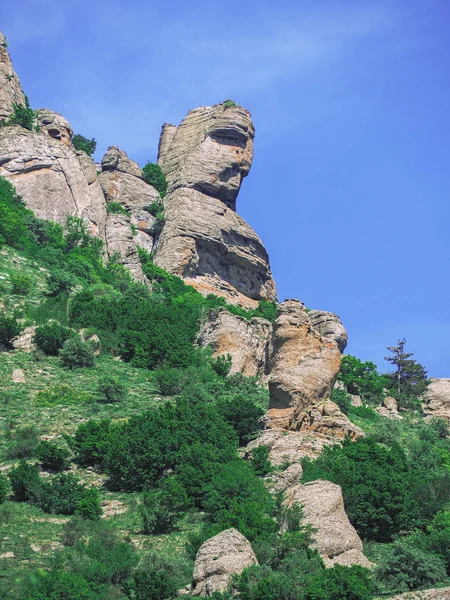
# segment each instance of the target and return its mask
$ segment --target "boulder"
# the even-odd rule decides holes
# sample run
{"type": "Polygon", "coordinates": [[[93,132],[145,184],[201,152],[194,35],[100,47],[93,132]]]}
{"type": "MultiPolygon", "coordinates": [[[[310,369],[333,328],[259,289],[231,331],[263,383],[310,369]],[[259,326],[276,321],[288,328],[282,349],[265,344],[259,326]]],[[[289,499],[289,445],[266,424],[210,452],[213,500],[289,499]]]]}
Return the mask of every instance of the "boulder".
{"type": "Polygon", "coordinates": [[[307,314],[313,330],[326,339],[330,339],[336,342],[341,353],[345,350],[348,340],[348,335],[338,315],[333,313],[319,310],[310,310],[307,314]]]}
{"type": "Polygon", "coordinates": [[[444,418],[450,423],[450,378],[432,378],[430,383],[427,388],[424,397],[423,409],[426,415],[444,418]]]}
{"type": "Polygon", "coordinates": [[[355,564],[370,568],[371,564],[363,553],[363,544],[356,531],[350,523],[345,511],[341,488],[337,485],[331,482],[323,480],[318,480],[303,485],[299,484],[287,490],[286,506],[291,506],[295,503],[303,505],[304,522],[309,524],[317,530],[313,534],[314,544],[328,568],[338,564],[348,566],[355,564]]]}
{"type": "Polygon", "coordinates": [[[450,587],[446,587],[446,588],[419,590],[401,594],[391,598],[390,600],[450,600],[450,587]]]}
{"type": "Polygon", "coordinates": [[[257,564],[257,560],[249,541],[235,529],[227,529],[203,543],[198,552],[195,561],[192,585],[192,596],[210,596],[214,592],[222,592],[226,590],[233,574],[241,573],[246,567],[257,564]]]}
{"type": "Polygon", "coordinates": [[[166,221],[155,253],[155,262],[164,269],[183,278],[203,294],[213,293],[225,297],[228,302],[254,308],[260,299],[276,300],[276,294],[267,253],[260,239],[248,224],[235,213],[237,195],[243,178],[248,174],[253,156],[254,129],[249,112],[240,107],[227,108],[221,105],[197,108],[189,112],[179,127],[164,125],[161,136],[158,161],[168,180],[169,190],[164,200],[166,221]]]}
{"type": "Polygon", "coordinates": [[[362,401],[361,396],[353,394],[348,394],[350,401],[351,405],[354,407],[359,407],[363,405],[362,401]]]}
{"type": "Polygon", "coordinates": [[[396,419],[402,419],[403,417],[399,414],[398,409],[398,404],[394,397],[386,396],[383,401],[382,406],[376,407],[375,410],[379,415],[387,418],[396,419]]]}
{"type": "Polygon", "coordinates": [[[45,133],[50,137],[70,146],[73,132],[69,122],[60,114],[45,108],[36,110],[37,121],[41,133],[45,133]]]}
{"type": "Polygon", "coordinates": [[[202,347],[211,346],[215,356],[231,354],[232,360],[232,367],[230,373],[242,373],[246,376],[263,376],[266,370],[267,360],[267,345],[272,326],[269,321],[261,318],[253,318],[249,321],[224,309],[210,311],[201,324],[197,343],[202,347]]]}
{"type": "Polygon", "coordinates": [[[280,428],[278,429],[266,429],[262,431],[259,437],[248,444],[246,448],[246,454],[248,457],[252,449],[263,444],[269,448],[269,457],[272,464],[278,467],[283,465],[287,465],[299,463],[305,457],[315,458],[319,455],[325,445],[330,445],[332,441],[323,436],[307,432],[291,431],[286,431],[280,428]]]}
{"type": "Polygon", "coordinates": [[[295,421],[300,412],[317,404],[322,400],[329,398],[341,364],[341,354],[337,343],[333,340],[322,337],[312,327],[303,303],[296,300],[288,300],[278,305],[278,317],[274,323],[269,352],[269,373],[270,409],[281,409],[291,414],[291,420],[295,421]]]}
{"type": "Polygon", "coordinates": [[[15,383],[24,383],[26,382],[25,375],[24,371],[21,369],[14,369],[12,373],[12,382],[15,383]]]}
{"type": "Polygon", "coordinates": [[[103,238],[106,215],[105,204],[101,196],[97,197],[96,202],[92,205],[92,186],[88,182],[78,156],[73,148],[53,139],[44,133],[31,132],[18,126],[0,127],[0,175],[8,179],[15,187],[27,206],[40,218],[64,224],[68,216],[78,216],[85,220],[92,234],[103,238]]]}
{"type": "Polygon", "coordinates": [[[5,36],[0,32],[0,119],[4,119],[10,116],[14,110],[14,104],[25,105],[25,98],[20,81],[12,66],[5,36]]]}
{"type": "Polygon", "coordinates": [[[130,224],[130,218],[123,214],[111,214],[107,216],[106,227],[106,245],[109,258],[117,257],[119,261],[129,269],[134,279],[144,281],[145,279],[140,262],[136,244],[130,224]]]}
{"type": "Polygon", "coordinates": [[[30,352],[35,349],[35,344],[34,346],[33,339],[37,326],[27,326],[18,337],[13,340],[13,347],[18,350],[21,350],[25,352],[30,352]]]}

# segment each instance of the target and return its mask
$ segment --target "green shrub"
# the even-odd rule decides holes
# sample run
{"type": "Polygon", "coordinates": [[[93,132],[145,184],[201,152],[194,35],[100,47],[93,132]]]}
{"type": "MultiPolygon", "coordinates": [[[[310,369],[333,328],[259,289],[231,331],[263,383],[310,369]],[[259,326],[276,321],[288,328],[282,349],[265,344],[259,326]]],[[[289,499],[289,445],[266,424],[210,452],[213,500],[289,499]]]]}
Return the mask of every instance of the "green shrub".
{"type": "Polygon", "coordinates": [[[436,433],[439,439],[444,439],[449,437],[450,433],[449,426],[446,420],[442,418],[438,417],[432,417],[429,422],[429,424],[433,429],[436,433]]]}
{"type": "Polygon", "coordinates": [[[77,405],[91,402],[94,400],[89,393],[74,388],[68,385],[62,384],[53,384],[36,394],[33,401],[36,406],[47,407],[51,407],[61,405],[77,405]]]}
{"type": "Polygon", "coordinates": [[[128,216],[130,216],[128,212],[120,202],[108,202],[106,206],[107,215],[108,214],[122,214],[128,216]]]}
{"type": "Polygon", "coordinates": [[[76,455],[75,459],[77,463],[83,466],[92,466],[101,465],[104,461],[109,448],[109,438],[111,431],[111,422],[108,418],[101,420],[90,420],[85,423],[80,424],[77,429],[72,443],[72,447],[76,455]]]}
{"type": "Polygon", "coordinates": [[[269,459],[269,448],[264,445],[259,445],[251,450],[250,455],[250,461],[257,475],[264,476],[271,472],[273,467],[269,459]]]}
{"type": "Polygon", "coordinates": [[[71,141],[76,150],[84,151],[88,156],[92,156],[96,149],[97,143],[95,138],[89,139],[79,134],[74,134],[71,141]]]}
{"type": "Polygon", "coordinates": [[[187,382],[187,375],[185,370],[173,368],[167,368],[155,371],[154,376],[160,393],[165,396],[172,396],[180,393],[187,382]]]}
{"type": "Polygon", "coordinates": [[[39,571],[30,578],[30,582],[24,591],[26,600],[101,600],[102,596],[94,591],[84,577],[76,574],[61,570],[57,570],[52,572],[39,571]]]}
{"type": "Polygon", "coordinates": [[[13,347],[12,342],[16,337],[18,337],[23,330],[23,328],[18,322],[15,317],[0,313],[0,344],[9,349],[13,347]]]}
{"type": "Polygon", "coordinates": [[[225,355],[219,355],[216,359],[212,361],[212,367],[219,376],[224,378],[228,376],[232,366],[232,358],[230,354],[225,355]]]}
{"type": "Polygon", "coordinates": [[[33,500],[39,493],[41,482],[38,467],[34,464],[28,463],[22,460],[18,466],[14,467],[9,471],[8,476],[10,480],[14,501],[24,501],[33,500]]]}
{"type": "Polygon", "coordinates": [[[177,596],[177,592],[185,583],[190,574],[185,565],[178,560],[170,558],[153,553],[145,555],[138,567],[132,574],[130,578],[123,586],[123,590],[127,598],[135,600],[163,600],[177,596]]]}
{"type": "Polygon", "coordinates": [[[11,489],[8,479],[5,475],[1,474],[0,475],[0,504],[2,504],[8,497],[10,495],[11,489]]]}
{"type": "Polygon", "coordinates": [[[380,421],[380,416],[373,408],[365,406],[359,406],[355,407],[350,405],[349,410],[348,408],[348,413],[373,422],[380,421]]]}
{"type": "Polygon", "coordinates": [[[31,277],[25,274],[18,272],[12,272],[9,277],[12,288],[13,294],[20,295],[27,295],[31,290],[33,283],[33,281],[31,277]]]}
{"type": "Polygon", "coordinates": [[[72,369],[77,368],[85,368],[94,366],[95,362],[95,356],[93,346],[88,342],[83,342],[79,336],[68,338],[63,345],[59,353],[62,366],[72,369]]]}
{"type": "Polygon", "coordinates": [[[86,518],[95,519],[101,514],[101,509],[97,490],[92,490],[84,487],[76,476],[70,473],[60,473],[51,477],[41,481],[39,492],[34,500],[44,512],[60,514],[71,515],[76,513],[86,518]]]}
{"type": "Polygon", "coordinates": [[[338,379],[344,384],[348,392],[352,394],[360,395],[363,400],[371,404],[381,404],[384,397],[384,389],[389,382],[388,378],[379,374],[374,363],[369,361],[363,362],[359,359],[350,355],[343,355],[338,379]]]}
{"type": "Polygon", "coordinates": [[[369,600],[374,597],[375,587],[370,571],[358,565],[353,565],[349,567],[338,565],[333,568],[327,569],[313,577],[307,586],[304,592],[304,600],[369,600]]]}
{"type": "Polygon", "coordinates": [[[332,401],[336,403],[340,409],[344,414],[348,414],[351,407],[351,403],[347,393],[344,389],[334,389],[332,393],[332,401]]]}
{"type": "Polygon", "coordinates": [[[105,375],[99,379],[98,387],[98,391],[101,395],[103,402],[112,403],[120,402],[125,400],[127,396],[127,389],[125,385],[116,377],[109,375],[105,375]]]}
{"type": "Polygon", "coordinates": [[[228,423],[234,428],[239,438],[239,444],[244,445],[257,434],[260,428],[260,420],[265,412],[264,408],[257,402],[264,392],[255,380],[242,383],[239,374],[237,377],[233,376],[227,380],[228,390],[218,399],[217,405],[220,412],[228,423]]]}
{"type": "Polygon", "coordinates": [[[44,469],[55,471],[60,471],[68,467],[69,462],[68,459],[70,452],[67,448],[65,448],[44,440],[38,444],[36,454],[44,469]]]}
{"type": "Polygon", "coordinates": [[[227,99],[222,103],[224,107],[224,109],[235,107],[237,107],[238,106],[236,102],[230,99],[227,99]]]}
{"type": "Polygon", "coordinates": [[[415,546],[408,541],[399,540],[395,542],[389,550],[384,556],[382,561],[377,570],[377,575],[388,591],[393,593],[402,592],[429,587],[433,587],[436,583],[446,581],[446,569],[444,560],[438,555],[426,551],[415,546]]]}
{"type": "Polygon", "coordinates": [[[189,505],[189,500],[183,487],[175,477],[165,477],[158,489],[144,492],[142,499],[142,503],[139,507],[143,526],[142,531],[146,534],[155,534],[170,533],[173,529],[176,522],[182,518],[186,509],[189,505]]]}
{"type": "Polygon", "coordinates": [[[58,270],[51,272],[47,279],[47,295],[51,297],[56,297],[61,294],[65,294],[70,292],[74,285],[74,281],[72,275],[62,270],[58,270]]]}
{"type": "Polygon", "coordinates": [[[31,426],[27,426],[19,427],[12,431],[11,436],[11,441],[7,450],[7,457],[10,459],[20,458],[19,459],[35,457],[39,441],[39,433],[36,427],[33,425],[31,426]]]}
{"type": "Polygon", "coordinates": [[[48,324],[39,326],[36,330],[32,341],[47,355],[56,356],[62,348],[64,344],[68,339],[77,335],[73,330],[62,326],[55,322],[53,322],[48,324]]]}
{"type": "Polygon", "coordinates": [[[14,111],[8,118],[6,122],[7,125],[18,125],[22,127],[31,131],[39,131],[39,127],[36,123],[36,113],[31,108],[27,97],[25,97],[25,104],[18,104],[14,103],[13,106],[14,111]]]}
{"type": "Polygon", "coordinates": [[[80,500],[78,501],[76,509],[75,514],[85,519],[92,520],[94,521],[100,519],[103,512],[100,502],[100,496],[98,490],[93,487],[85,490],[80,500]]]}
{"type": "Polygon", "coordinates": [[[142,171],[143,177],[145,182],[153,186],[160,194],[162,198],[167,194],[168,184],[165,176],[160,166],[154,163],[149,162],[143,167],[142,171]]]}

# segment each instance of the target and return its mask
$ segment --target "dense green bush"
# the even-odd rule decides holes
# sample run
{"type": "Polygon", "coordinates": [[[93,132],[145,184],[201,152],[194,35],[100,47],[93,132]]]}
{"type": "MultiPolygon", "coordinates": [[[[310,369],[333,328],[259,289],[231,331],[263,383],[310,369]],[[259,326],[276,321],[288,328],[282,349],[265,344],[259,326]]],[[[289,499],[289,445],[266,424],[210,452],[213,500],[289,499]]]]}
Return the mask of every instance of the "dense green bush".
{"type": "Polygon", "coordinates": [[[92,402],[93,400],[92,396],[87,392],[82,391],[65,384],[54,384],[49,386],[35,395],[33,402],[36,406],[47,407],[51,407],[61,405],[77,405],[92,402]]]}
{"type": "Polygon", "coordinates": [[[165,211],[164,206],[162,202],[153,202],[145,208],[151,215],[155,217],[155,225],[153,228],[154,233],[157,235],[161,232],[166,220],[165,217],[165,211]]]}
{"type": "Polygon", "coordinates": [[[212,361],[212,367],[219,376],[224,378],[228,376],[232,366],[232,358],[230,354],[225,355],[221,355],[212,361]]]}
{"type": "Polygon", "coordinates": [[[11,440],[7,448],[7,457],[10,459],[20,458],[19,459],[35,457],[39,441],[39,433],[36,427],[34,425],[28,426],[18,427],[10,432],[10,438],[11,440]]]}
{"type": "Polygon", "coordinates": [[[375,364],[369,361],[363,362],[359,359],[350,355],[343,355],[338,379],[345,385],[347,391],[352,394],[360,395],[365,402],[376,405],[381,404],[384,397],[384,389],[389,382],[388,378],[379,374],[375,364]]]}
{"type": "Polygon", "coordinates": [[[127,396],[127,388],[118,378],[111,375],[105,375],[99,379],[98,386],[98,391],[101,396],[101,401],[109,403],[113,403],[120,402],[125,400],[127,396]]]}
{"type": "Polygon", "coordinates": [[[438,417],[432,417],[429,422],[430,426],[433,428],[439,438],[442,439],[449,437],[450,433],[449,425],[445,419],[438,417]]]}
{"type": "Polygon", "coordinates": [[[19,501],[25,501],[32,500],[38,495],[41,484],[38,467],[34,464],[28,463],[22,460],[17,466],[12,468],[8,473],[8,476],[10,480],[14,500],[19,501]]]}
{"type": "Polygon", "coordinates": [[[264,476],[271,472],[273,467],[269,459],[269,448],[264,445],[259,445],[251,450],[250,455],[250,461],[257,475],[264,476]]]}
{"type": "Polygon", "coordinates": [[[184,488],[179,482],[176,477],[165,477],[157,489],[145,491],[142,498],[142,503],[139,508],[143,526],[142,531],[147,534],[155,534],[170,533],[173,529],[176,522],[182,518],[186,509],[190,503],[184,488]]]}
{"type": "Polygon", "coordinates": [[[375,590],[375,585],[371,577],[370,571],[358,565],[354,565],[350,567],[336,565],[334,568],[325,570],[311,579],[304,592],[304,600],[368,600],[373,597],[375,590]]]}
{"type": "Polygon", "coordinates": [[[5,475],[1,474],[0,475],[0,504],[2,504],[8,497],[11,491],[11,487],[9,483],[8,479],[5,475]]]}
{"type": "Polygon", "coordinates": [[[66,294],[70,292],[74,285],[74,281],[72,276],[62,270],[56,270],[49,274],[47,281],[47,295],[50,297],[56,297],[62,294],[66,294]]]}
{"type": "Polygon", "coordinates": [[[55,471],[60,471],[68,467],[69,463],[68,458],[70,455],[69,449],[62,447],[50,442],[43,440],[37,446],[36,454],[44,469],[55,471]]]}
{"type": "Polygon", "coordinates": [[[76,574],[62,570],[57,570],[52,572],[39,571],[30,578],[30,582],[25,588],[23,598],[27,600],[99,600],[105,596],[94,591],[85,578],[76,574]]]}
{"type": "Polygon", "coordinates": [[[108,202],[106,206],[107,214],[122,214],[128,216],[130,216],[128,212],[120,202],[108,202]]]}
{"type": "Polygon", "coordinates": [[[2,345],[6,348],[12,348],[12,341],[23,331],[23,327],[22,327],[14,316],[9,316],[3,313],[0,313],[0,345],[2,345]]]}
{"type": "Polygon", "coordinates": [[[351,407],[351,403],[347,393],[344,389],[334,389],[332,392],[332,401],[336,403],[340,409],[344,414],[348,414],[351,407]]]}
{"type": "Polygon", "coordinates": [[[155,371],[155,380],[160,393],[165,396],[172,396],[180,393],[187,382],[187,374],[185,370],[173,368],[168,368],[155,371]]]}
{"type": "Polygon", "coordinates": [[[224,109],[235,107],[237,107],[238,106],[236,102],[230,99],[227,99],[222,103],[224,107],[224,109]]]}
{"type": "Polygon", "coordinates": [[[79,425],[76,431],[73,439],[71,445],[76,455],[75,459],[77,463],[83,466],[91,466],[102,465],[109,449],[109,438],[112,426],[109,419],[101,420],[90,420],[79,425]]]}
{"type": "Polygon", "coordinates": [[[100,519],[103,512],[100,502],[100,496],[97,488],[93,487],[91,488],[85,489],[81,498],[77,503],[75,514],[85,519],[92,520],[94,521],[100,519]]]}
{"type": "Polygon", "coordinates": [[[58,323],[52,322],[45,325],[42,325],[37,328],[34,335],[33,340],[37,347],[41,349],[46,355],[51,355],[56,356],[62,348],[64,344],[68,339],[77,335],[73,330],[62,326],[58,323]]]}
{"type": "Polygon", "coordinates": [[[81,337],[77,336],[75,337],[71,337],[65,341],[59,353],[60,360],[62,365],[70,369],[92,367],[95,363],[95,356],[93,346],[88,342],[81,341],[81,337]]]}
{"type": "Polygon", "coordinates": [[[25,104],[13,104],[13,112],[6,121],[6,125],[18,125],[24,128],[29,130],[38,132],[39,128],[36,122],[36,113],[31,108],[28,99],[25,95],[25,104]]]}
{"type": "Polygon", "coordinates": [[[18,272],[11,272],[9,278],[12,288],[13,294],[20,295],[27,295],[31,290],[33,283],[33,281],[31,277],[25,274],[18,272]]]}
{"type": "Polygon", "coordinates": [[[165,176],[160,166],[157,164],[149,162],[143,167],[142,171],[143,177],[145,182],[153,186],[160,194],[162,198],[167,194],[168,184],[165,176]]]}
{"type": "Polygon", "coordinates": [[[76,150],[80,150],[85,152],[88,156],[92,156],[96,149],[97,143],[95,138],[89,139],[85,137],[80,134],[74,134],[71,141],[76,150]]]}

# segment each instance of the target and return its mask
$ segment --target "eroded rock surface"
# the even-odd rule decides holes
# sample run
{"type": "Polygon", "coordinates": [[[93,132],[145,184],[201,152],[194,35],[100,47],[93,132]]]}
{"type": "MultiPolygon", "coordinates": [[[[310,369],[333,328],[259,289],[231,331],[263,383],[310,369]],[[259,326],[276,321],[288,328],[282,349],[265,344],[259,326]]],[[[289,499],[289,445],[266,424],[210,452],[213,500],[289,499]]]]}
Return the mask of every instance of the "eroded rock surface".
{"type": "Polygon", "coordinates": [[[398,404],[395,398],[388,396],[384,398],[382,406],[375,408],[375,411],[382,416],[393,419],[402,419],[402,417],[398,411],[398,404]]]}
{"type": "Polygon", "coordinates": [[[14,104],[25,105],[25,97],[18,77],[13,68],[8,50],[5,36],[0,32],[0,120],[8,117],[14,112],[14,104]]]}
{"type": "Polygon", "coordinates": [[[351,524],[345,511],[341,488],[332,482],[322,480],[297,485],[287,490],[287,496],[286,505],[291,506],[295,503],[303,505],[304,521],[314,527],[317,531],[313,534],[314,544],[328,568],[338,564],[347,566],[357,564],[370,568],[371,564],[363,553],[363,544],[356,531],[351,524]]]}
{"type": "Polygon", "coordinates": [[[435,589],[419,590],[402,594],[391,598],[390,600],[450,600],[450,586],[445,588],[435,589]]]}
{"type": "Polygon", "coordinates": [[[229,529],[222,532],[203,543],[198,552],[195,561],[192,586],[192,596],[209,596],[214,592],[226,590],[233,574],[240,573],[248,566],[257,564],[257,560],[250,543],[237,529],[229,529]]]}
{"type": "Polygon", "coordinates": [[[336,342],[341,353],[345,350],[348,340],[348,335],[338,315],[330,312],[318,310],[310,310],[308,313],[308,318],[314,331],[326,339],[330,339],[336,342]]]}
{"type": "Polygon", "coordinates": [[[260,318],[254,318],[249,321],[224,309],[210,311],[201,324],[198,340],[199,345],[203,347],[210,346],[214,349],[214,356],[231,354],[232,360],[231,373],[242,373],[246,376],[263,376],[265,372],[267,363],[267,346],[272,327],[268,320],[260,318]]]}
{"type": "Polygon", "coordinates": [[[204,294],[213,293],[226,297],[228,302],[254,308],[260,299],[276,300],[276,294],[267,253],[260,239],[253,230],[235,211],[237,195],[243,178],[248,174],[253,156],[254,129],[249,112],[240,107],[226,108],[222,105],[200,107],[189,112],[179,127],[164,125],[160,141],[158,161],[168,180],[169,190],[164,200],[166,215],[166,221],[155,256],[155,262],[168,271],[182,277],[204,294]]]}
{"type": "Polygon", "coordinates": [[[116,257],[129,269],[133,277],[138,280],[145,280],[140,262],[134,237],[130,225],[130,218],[122,214],[111,214],[107,216],[106,227],[106,245],[109,258],[116,257]]]}
{"type": "Polygon", "coordinates": [[[424,397],[423,409],[426,415],[444,418],[450,423],[450,378],[432,378],[430,383],[427,388],[424,397]]]}
{"type": "Polygon", "coordinates": [[[50,137],[59,141],[67,145],[71,145],[71,139],[73,135],[73,131],[68,121],[60,114],[45,108],[36,111],[38,125],[41,133],[45,133],[50,137]]]}

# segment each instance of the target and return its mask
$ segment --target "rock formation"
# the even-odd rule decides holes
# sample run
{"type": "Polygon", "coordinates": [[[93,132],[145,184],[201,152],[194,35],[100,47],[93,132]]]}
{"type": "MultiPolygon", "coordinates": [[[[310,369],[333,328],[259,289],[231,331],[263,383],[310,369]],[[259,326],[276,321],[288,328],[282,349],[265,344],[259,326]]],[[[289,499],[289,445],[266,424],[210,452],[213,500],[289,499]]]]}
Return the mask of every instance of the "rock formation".
{"type": "Polygon", "coordinates": [[[382,405],[374,409],[379,414],[384,417],[396,419],[402,419],[402,417],[398,411],[398,404],[395,398],[388,396],[383,399],[382,405]]]}
{"type": "Polygon", "coordinates": [[[226,590],[233,574],[241,573],[248,566],[257,564],[257,560],[249,541],[235,529],[229,529],[222,532],[203,543],[198,552],[195,561],[192,586],[192,596],[209,596],[214,592],[221,592],[226,590]]]}
{"type": "Polygon", "coordinates": [[[356,531],[350,523],[345,511],[341,488],[337,485],[328,481],[319,480],[312,482],[295,486],[287,490],[287,496],[286,505],[291,506],[295,503],[303,505],[304,522],[313,526],[317,531],[313,534],[314,544],[328,568],[337,564],[348,566],[355,564],[359,564],[370,569],[371,564],[363,554],[363,545],[356,531]]]}
{"type": "Polygon", "coordinates": [[[424,397],[424,401],[423,408],[426,415],[444,418],[450,423],[450,378],[432,378],[430,383],[427,388],[424,397]]]}
{"type": "Polygon", "coordinates": [[[450,600],[450,587],[446,587],[446,588],[419,590],[402,594],[391,598],[390,600],[450,600]]]}
{"type": "Polygon", "coordinates": [[[266,251],[260,239],[246,222],[235,213],[236,199],[243,178],[248,174],[253,156],[254,129],[249,113],[243,108],[218,105],[210,107],[200,107],[189,112],[179,127],[164,125],[160,141],[158,161],[168,179],[169,191],[164,200],[166,221],[155,255],[155,262],[168,271],[182,277],[204,294],[213,293],[223,296],[231,303],[239,303],[247,307],[254,307],[260,299],[276,300],[276,294],[266,251]]]}
{"type": "Polygon", "coordinates": [[[106,225],[106,245],[109,258],[117,257],[121,264],[125,265],[130,271],[133,277],[138,280],[145,280],[139,258],[136,243],[131,229],[129,216],[122,214],[111,214],[107,216],[106,225]]]}
{"type": "Polygon", "coordinates": [[[25,97],[19,79],[12,66],[11,60],[8,52],[6,39],[4,35],[0,32],[0,120],[9,117],[14,110],[14,104],[25,105],[25,97]]]}
{"type": "Polygon", "coordinates": [[[241,372],[246,376],[263,376],[266,370],[267,362],[267,345],[272,327],[270,322],[261,318],[253,318],[249,321],[224,309],[210,311],[201,324],[198,340],[199,345],[203,347],[210,346],[213,350],[215,356],[231,354],[232,360],[231,374],[241,372]]]}
{"type": "Polygon", "coordinates": [[[68,121],[60,114],[47,109],[40,109],[36,112],[38,127],[39,125],[40,132],[45,133],[50,137],[59,141],[60,141],[69,146],[71,145],[71,139],[73,135],[73,131],[68,121]]]}
{"type": "Polygon", "coordinates": [[[341,353],[343,353],[347,345],[348,339],[347,333],[338,315],[330,312],[315,310],[310,310],[308,313],[308,318],[313,330],[326,339],[330,339],[336,342],[341,353]]]}

